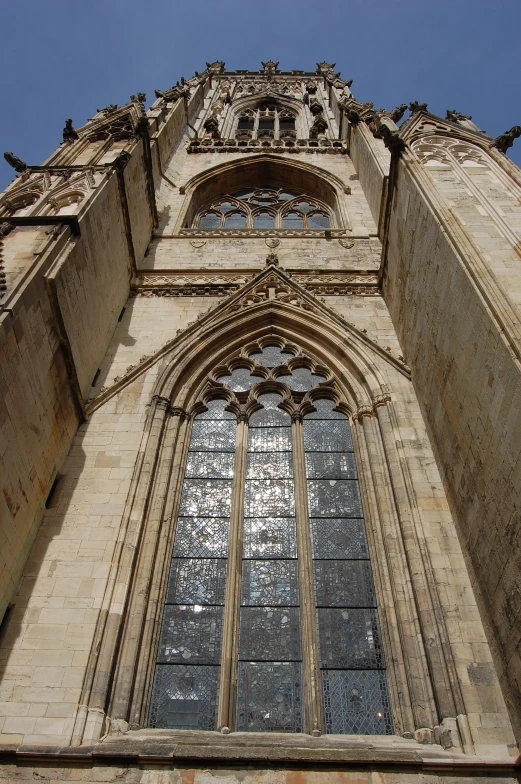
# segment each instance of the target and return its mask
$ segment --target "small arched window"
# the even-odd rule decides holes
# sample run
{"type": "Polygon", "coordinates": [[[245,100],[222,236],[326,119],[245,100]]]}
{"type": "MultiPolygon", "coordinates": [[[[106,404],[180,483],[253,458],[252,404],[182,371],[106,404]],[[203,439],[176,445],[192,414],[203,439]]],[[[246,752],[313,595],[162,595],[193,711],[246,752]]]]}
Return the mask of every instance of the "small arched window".
{"type": "Polygon", "coordinates": [[[205,205],[195,217],[192,227],[202,229],[233,229],[244,228],[267,229],[328,229],[332,224],[332,215],[330,209],[324,204],[305,194],[279,187],[267,185],[255,188],[244,188],[224,196],[205,205]]]}
{"type": "Polygon", "coordinates": [[[263,102],[254,109],[244,110],[239,116],[235,133],[236,139],[256,139],[269,138],[273,139],[296,138],[296,113],[286,108],[282,109],[277,105],[263,102]]]}
{"type": "Polygon", "coordinates": [[[214,394],[193,422],[175,534],[149,716],[150,727],[213,730],[225,727],[245,732],[302,732],[344,734],[391,734],[392,726],[382,645],[349,420],[330,396],[333,382],[327,369],[290,347],[273,344],[251,350],[243,365],[219,372],[213,380],[214,394]],[[319,673],[319,691],[314,690],[319,673]]]}

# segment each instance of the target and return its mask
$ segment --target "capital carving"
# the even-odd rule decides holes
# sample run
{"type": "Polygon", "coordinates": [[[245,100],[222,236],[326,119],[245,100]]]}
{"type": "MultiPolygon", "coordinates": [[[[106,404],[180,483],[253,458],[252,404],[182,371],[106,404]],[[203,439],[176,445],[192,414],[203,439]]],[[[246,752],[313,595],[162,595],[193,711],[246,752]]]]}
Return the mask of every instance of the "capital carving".
{"type": "Polygon", "coordinates": [[[163,397],[155,394],[152,398],[152,402],[155,403],[156,408],[159,408],[165,411],[169,411],[171,406],[171,402],[170,402],[169,398],[163,397]]]}
{"type": "Polygon", "coordinates": [[[374,410],[373,406],[366,405],[360,407],[357,411],[355,417],[356,420],[360,421],[365,415],[369,417],[374,415],[374,410]]]}
{"type": "Polygon", "coordinates": [[[294,423],[302,423],[303,419],[303,416],[301,412],[292,412],[291,417],[291,422],[294,423]]]}
{"type": "Polygon", "coordinates": [[[186,412],[182,407],[174,406],[170,406],[170,409],[169,409],[171,416],[176,416],[181,418],[181,419],[186,417],[186,412]]]}
{"type": "Polygon", "coordinates": [[[237,414],[237,421],[238,423],[243,422],[248,422],[249,418],[248,414],[244,411],[242,411],[237,414]]]}

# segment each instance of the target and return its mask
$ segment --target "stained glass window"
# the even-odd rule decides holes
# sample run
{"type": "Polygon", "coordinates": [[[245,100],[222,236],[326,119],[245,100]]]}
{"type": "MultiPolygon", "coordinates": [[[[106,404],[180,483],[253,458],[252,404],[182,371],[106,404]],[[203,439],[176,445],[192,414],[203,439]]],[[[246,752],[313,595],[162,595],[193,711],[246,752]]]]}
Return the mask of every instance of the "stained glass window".
{"type": "Polygon", "coordinates": [[[236,693],[229,696],[235,704],[236,731],[305,732],[304,696],[307,686],[302,676],[311,669],[309,647],[302,644],[300,600],[313,585],[318,646],[314,668],[320,668],[325,731],[334,734],[388,734],[393,733],[382,640],[349,421],[330,398],[313,401],[313,410],[292,427],[289,411],[301,405],[304,394],[327,380],[306,366],[288,368],[295,351],[273,344],[249,352],[258,370],[238,366],[217,380],[238,396],[233,407],[224,399],[209,400],[193,421],[166,590],[150,709],[150,726],[183,729],[217,729],[219,690],[231,689],[234,679],[225,673],[231,649],[223,648],[223,631],[234,617],[233,654],[237,675],[236,693]],[[264,378],[259,368],[274,369],[285,386],[247,399],[248,421],[237,438],[236,415],[228,408],[244,405],[251,388],[264,378]],[[307,514],[295,509],[295,482],[305,482],[298,492],[307,492],[307,514]],[[228,575],[229,546],[242,565],[228,575]],[[236,457],[236,443],[243,444],[247,443],[246,455],[236,457]],[[302,569],[312,556],[311,574],[302,569]],[[296,454],[303,454],[302,465],[294,464],[296,454]],[[294,450],[294,438],[299,438],[299,451],[294,450]],[[230,537],[230,519],[236,520],[230,537]]]}
{"type": "MultiPolygon", "coordinates": [[[[237,699],[237,728],[246,731],[302,731],[302,723],[300,619],[295,534],[293,472],[291,456],[291,418],[280,406],[282,398],[279,394],[269,393],[258,397],[262,408],[250,416],[244,510],[245,545],[243,555],[239,648],[239,679],[237,699]]],[[[261,357],[262,361],[279,363],[280,351],[271,346],[267,355],[261,357]]]]}
{"type": "Polygon", "coordinates": [[[234,415],[226,409],[226,400],[210,400],[205,411],[197,416],[193,423],[170,569],[151,700],[150,723],[152,727],[211,730],[216,728],[230,511],[234,462],[236,422],[234,415]]]}
{"type": "Polygon", "coordinates": [[[326,732],[336,734],[389,734],[393,732],[380,631],[349,423],[343,414],[335,409],[332,400],[315,401],[316,410],[304,418],[303,429],[312,547],[320,661],[326,732]]]}
{"type": "MultiPolygon", "coordinates": [[[[193,226],[202,229],[238,229],[245,228],[268,229],[327,229],[331,226],[332,215],[326,205],[309,194],[286,190],[277,186],[268,185],[258,187],[240,188],[207,203],[200,209],[194,219],[193,226]]],[[[273,138],[273,120],[266,119],[257,131],[260,137],[273,138]]],[[[251,129],[245,125],[239,129],[239,135],[250,138],[252,133],[251,129]]],[[[295,133],[289,127],[284,130],[284,137],[290,137],[295,133]]]]}

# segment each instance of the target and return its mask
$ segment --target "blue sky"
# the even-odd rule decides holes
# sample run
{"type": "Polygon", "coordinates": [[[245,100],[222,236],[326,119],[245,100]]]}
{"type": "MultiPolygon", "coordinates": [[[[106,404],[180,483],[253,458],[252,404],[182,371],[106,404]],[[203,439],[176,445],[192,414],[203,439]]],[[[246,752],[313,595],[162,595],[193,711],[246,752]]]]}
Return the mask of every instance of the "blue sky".
{"type": "MultiPolygon", "coordinates": [[[[318,59],[336,63],[344,78],[354,78],[353,93],[361,101],[372,100],[376,107],[391,108],[397,104],[417,100],[428,103],[430,109],[443,117],[448,107],[472,115],[478,126],[495,136],[521,121],[520,54],[521,0],[343,0],[202,0],[189,2],[176,0],[14,0],[1,0],[0,52],[3,116],[0,125],[0,151],[10,150],[29,163],[38,164],[59,144],[65,118],[70,117],[80,127],[97,109],[111,103],[125,104],[131,92],[144,91],[151,102],[154,88],[167,89],[181,77],[204,69],[206,60],[224,59],[228,69],[260,69],[260,60],[280,60],[280,68],[313,70],[318,59]]],[[[0,189],[12,180],[13,170],[0,158],[0,189]]],[[[509,154],[521,166],[521,138],[509,154]]]]}

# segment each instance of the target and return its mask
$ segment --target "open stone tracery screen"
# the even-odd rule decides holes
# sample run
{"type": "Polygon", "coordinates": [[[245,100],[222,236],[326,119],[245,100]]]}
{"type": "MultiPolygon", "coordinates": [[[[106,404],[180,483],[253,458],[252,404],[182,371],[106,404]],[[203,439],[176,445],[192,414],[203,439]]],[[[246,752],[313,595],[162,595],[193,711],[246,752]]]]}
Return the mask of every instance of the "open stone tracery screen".
{"type": "Polygon", "coordinates": [[[240,731],[306,732],[304,710],[305,672],[321,668],[323,731],[336,734],[390,734],[393,730],[377,610],[349,422],[329,398],[313,401],[314,411],[294,421],[281,406],[284,392],[298,408],[305,394],[327,380],[307,366],[289,368],[292,350],[270,345],[250,353],[258,368],[237,367],[217,380],[244,398],[267,370],[278,368],[276,378],[285,388],[255,395],[256,407],[245,427],[246,461],[239,459],[236,417],[221,398],[208,401],[207,410],[194,418],[174,543],[152,694],[149,724],[153,727],[217,730],[219,693],[229,689],[231,709],[226,721],[240,731]],[[305,587],[316,599],[317,651],[302,638],[300,606],[305,587]],[[242,566],[239,590],[226,592],[237,576],[227,573],[228,555],[235,551],[242,566]],[[307,495],[309,514],[295,514],[298,481],[307,495]],[[235,647],[223,651],[223,629],[226,619],[235,629],[235,647]],[[238,676],[220,684],[221,665],[231,656],[238,676]],[[232,511],[232,496],[245,499],[240,510],[232,511]],[[240,519],[239,531],[234,535],[230,519],[240,519]],[[312,558],[313,569],[307,574],[303,564],[312,558]],[[303,558],[299,548],[308,548],[308,558],[303,558]]]}

